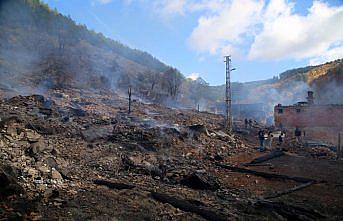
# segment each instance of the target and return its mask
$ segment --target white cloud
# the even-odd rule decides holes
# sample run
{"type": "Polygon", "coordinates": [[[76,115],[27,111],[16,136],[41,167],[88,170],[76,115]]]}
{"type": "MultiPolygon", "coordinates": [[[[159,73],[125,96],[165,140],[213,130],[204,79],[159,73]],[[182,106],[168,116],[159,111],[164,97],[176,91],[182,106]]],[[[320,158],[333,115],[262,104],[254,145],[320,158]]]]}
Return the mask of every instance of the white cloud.
{"type": "Polygon", "coordinates": [[[306,16],[293,13],[293,3],[287,3],[283,0],[273,0],[268,6],[263,16],[263,30],[256,36],[249,53],[249,58],[253,59],[272,60],[276,59],[293,58],[298,59],[311,58],[314,60],[321,58],[328,58],[336,56],[343,56],[342,50],[343,32],[343,7],[332,7],[319,1],[315,1],[306,16]]]}
{"type": "Polygon", "coordinates": [[[343,16],[343,6],[331,6],[325,3],[318,1],[314,1],[311,7],[302,15],[294,12],[295,2],[283,0],[233,0],[229,1],[221,0],[204,0],[196,2],[189,0],[186,5],[189,11],[204,11],[203,15],[198,19],[198,24],[193,30],[188,40],[190,47],[194,50],[200,53],[208,53],[212,55],[218,55],[229,54],[240,57],[244,56],[251,59],[266,60],[293,59],[309,59],[313,62],[320,61],[320,62],[343,57],[342,49],[343,39],[343,16]]]}
{"type": "Polygon", "coordinates": [[[263,8],[264,3],[259,0],[234,0],[231,2],[222,3],[220,10],[214,10],[215,13],[208,16],[203,16],[199,18],[197,27],[193,31],[189,39],[189,43],[192,49],[201,52],[209,52],[210,54],[214,54],[226,52],[230,49],[234,52],[238,46],[243,42],[245,34],[246,35],[254,33],[255,26],[259,21],[260,17],[260,13],[263,8]]]}
{"type": "Polygon", "coordinates": [[[200,75],[199,73],[193,73],[188,76],[186,77],[189,79],[193,80],[194,81],[198,79],[200,75]]]}
{"type": "Polygon", "coordinates": [[[309,60],[309,65],[316,65],[324,63],[328,61],[334,61],[332,60],[342,59],[343,57],[343,45],[342,45],[329,49],[320,55],[309,60]]]}
{"type": "MultiPolygon", "coordinates": [[[[308,9],[303,9],[302,14],[294,12],[296,0],[123,0],[121,1],[143,4],[152,10],[161,17],[168,20],[178,15],[187,16],[191,13],[198,16],[198,20],[197,24],[193,29],[188,39],[188,43],[191,49],[199,53],[202,59],[206,54],[219,56],[230,54],[236,57],[241,57],[258,60],[303,59],[307,59],[311,64],[326,61],[343,57],[342,47],[343,43],[343,5],[339,6],[331,6],[320,1],[313,1],[312,6],[308,9]]],[[[106,4],[112,0],[96,0],[106,4]]]]}

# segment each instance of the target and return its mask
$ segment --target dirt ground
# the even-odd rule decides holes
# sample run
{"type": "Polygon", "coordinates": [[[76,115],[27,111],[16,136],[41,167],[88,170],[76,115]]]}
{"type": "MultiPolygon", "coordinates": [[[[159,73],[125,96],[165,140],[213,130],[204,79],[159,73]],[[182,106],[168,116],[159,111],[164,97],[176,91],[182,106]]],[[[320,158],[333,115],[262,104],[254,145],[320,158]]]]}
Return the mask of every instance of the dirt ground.
{"type": "Polygon", "coordinates": [[[236,132],[226,133],[223,127],[223,118],[217,115],[191,110],[184,110],[169,108],[137,100],[133,105],[133,113],[127,114],[127,98],[111,93],[102,93],[74,90],[50,91],[46,96],[18,96],[11,99],[3,99],[0,103],[0,134],[1,185],[0,220],[199,220],[343,220],[343,161],[334,160],[334,153],[328,150],[326,155],[317,158],[312,152],[317,150],[294,146],[292,142],[285,142],[283,155],[263,162],[257,165],[245,165],[254,159],[272,153],[273,149],[261,154],[257,149],[257,131],[264,126],[258,124],[247,130],[243,129],[243,125],[236,124],[236,132]],[[244,172],[236,172],[218,165],[226,165],[262,172],[310,179],[312,183],[305,188],[277,197],[267,199],[270,195],[305,184],[288,178],[268,178],[244,172]]]}

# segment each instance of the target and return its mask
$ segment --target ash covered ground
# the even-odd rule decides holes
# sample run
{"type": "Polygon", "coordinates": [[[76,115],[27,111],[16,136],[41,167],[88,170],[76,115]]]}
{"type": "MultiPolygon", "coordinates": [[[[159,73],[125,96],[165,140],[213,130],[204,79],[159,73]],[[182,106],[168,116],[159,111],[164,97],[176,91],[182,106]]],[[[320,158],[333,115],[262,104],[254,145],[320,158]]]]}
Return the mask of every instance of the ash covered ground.
{"type": "Polygon", "coordinates": [[[258,153],[257,134],[262,125],[256,125],[246,130],[243,125],[237,124],[234,133],[226,133],[223,127],[223,116],[191,110],[170,109],[163,106],[141,102],[137,100],[133,102],[132,113],[128,114],[127,99],[114,93],[82,90],[53,90],[44,95],[16,96],[0,100],[0,197],[0,220],[263,220],[343,220],[343,162],[335,160],[335,154],[331,149],[324,147],[302,147],[289,140],[277,150],[275,145],[265,153],[258,153]]]}

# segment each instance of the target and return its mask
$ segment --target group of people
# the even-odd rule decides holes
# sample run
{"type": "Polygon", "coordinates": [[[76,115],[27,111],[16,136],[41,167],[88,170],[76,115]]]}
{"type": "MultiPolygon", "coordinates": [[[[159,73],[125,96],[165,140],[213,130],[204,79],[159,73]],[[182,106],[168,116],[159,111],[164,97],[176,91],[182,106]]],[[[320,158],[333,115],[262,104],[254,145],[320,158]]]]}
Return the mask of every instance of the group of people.
{"type": "Polygon", "coordinates": [[[266,142],[269,141],[268,145],[271,150],[273,142],[273,141],[275,137],[273,136],[278,135],[277,140],[278,138],[278,146],[281,146],[284,140],[285,134],[285,132],[282,132],[278,134],[274,133],[270,129],[267,133],[265,130],[261,129],[260,131],[259,129],[258,136],[260,144],[259,150],[260,152],[264,152],[266,149],[266,142]]]}
{"type": "MultiPolygon", "coordinates": [[[[276,145],[280,146],[283,144],[286,133],[283,131],[282,131],[279,133],[273,133],[272,129],[271,131],[270,129],[267,133],[266,130],[260,129],[258,133],[258,136],[260,144],[259,150],[260,152],[264,152],[266,149],[266,142],[268,142],[269,149],[272,149],[273,140],[275,137],[273,136],[277,135],[278,137],[278,144],[276,145]]],[[[294,135],[297,143],[299,144],[302,143],[302,135],[303,133],[305,137],[305,132],[306,131],[302,132],[299,127],[296,127],[294,131],[294,135]]]]}

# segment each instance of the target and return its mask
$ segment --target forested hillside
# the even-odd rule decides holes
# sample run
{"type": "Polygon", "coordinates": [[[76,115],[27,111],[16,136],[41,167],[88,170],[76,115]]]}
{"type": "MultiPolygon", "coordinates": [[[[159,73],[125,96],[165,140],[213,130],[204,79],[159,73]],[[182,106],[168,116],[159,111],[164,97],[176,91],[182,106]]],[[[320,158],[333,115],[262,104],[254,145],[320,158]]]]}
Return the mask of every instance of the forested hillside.
{"type": "MultiPolygon", "coordinates": [[[[163,77],[172,78],[184,79],[178,71],[167,66],[149,54],[138,50],[132,49],[118,42],[105,37],[100,33],[88,30],[86,26],[77,24],[69,17],[64,16],[37,0],[0,0],[0,63],[1,87],[5,87],[22,92],[34,90],[44,90],[54,87],[71,87],[105,89],[115,89],[132,85],[137,91],[150,88],[155,89],[160,84],[166,84],[169,82],[162,82],[163,77]],[[151,79],[157,79],[161,82],[156,82],[151,85],[151,79]]],[[[174,97],[175,92],[169,89],[164,92],[174,97]]]]}

